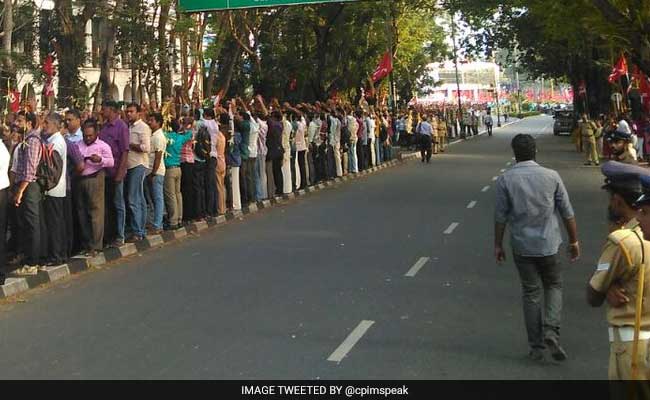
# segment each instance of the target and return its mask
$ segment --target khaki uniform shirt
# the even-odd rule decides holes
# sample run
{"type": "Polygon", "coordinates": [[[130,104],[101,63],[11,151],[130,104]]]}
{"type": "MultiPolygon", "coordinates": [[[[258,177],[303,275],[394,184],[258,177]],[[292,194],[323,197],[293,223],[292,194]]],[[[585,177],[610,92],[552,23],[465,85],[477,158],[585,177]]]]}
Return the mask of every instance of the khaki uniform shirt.
{"type": "MultiPolygon", "coordinates": [[[[641,330],[650,330],[650,276],[648,268],[643,265],[643,256],[642,243],[639,238],[643,239],[643,234],[637,221],[633,218],[625,227],[610,234],[601,254],[596,271],[590,281],[591,288],[604,295],[614,283],[618,283],[625,289],[630,301],[622,307],[614,308],[607,305],[607,319],[610,325],[616,327],[634,327],[635,321],[635,309],[637,294],[638,275],[642,271],[645,275],[645,282],[643,294],[644,298],[641,325],[641,330]]],[[[650,250],[650,247],[646,245],[646,251],[650,250]]],[[[645,254],[646,260],[650,254],[645,254]]]]}
{"type": "Polygon", "coordinates": [[[580,134],[583,136],[589,137],[594,136],[597,129],[598,129],[595,123],[591,121],[583,121],[579,123],[580,130],[580,134]]]}
{"type": "Polygon", "coordinates": [[[638,165],[638,162],[636,158],[627,150],[620,156],[615,156],[615,160],[622,163],[634,165],[638,165]]]}

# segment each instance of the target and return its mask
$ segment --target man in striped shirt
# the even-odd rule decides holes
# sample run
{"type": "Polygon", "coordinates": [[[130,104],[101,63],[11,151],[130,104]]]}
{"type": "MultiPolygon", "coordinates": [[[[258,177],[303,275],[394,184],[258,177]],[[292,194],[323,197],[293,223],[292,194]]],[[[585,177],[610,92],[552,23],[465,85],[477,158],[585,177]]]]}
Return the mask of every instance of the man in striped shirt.
{"type": "Polygon", "coordinates": [[[36,115],[30,112],[23,112],[18,115],[18,126],[25,134],[25,138],[16,153],[15,173],[14,204],[18,209],[18,213],[22,234],[23,251],[26,257],[24,267],[16,271],[21,274],[37,275],[41,253],[41,210],[43,198],[42,190],[36,180],[36,174],[42,151],[36,115]]]}

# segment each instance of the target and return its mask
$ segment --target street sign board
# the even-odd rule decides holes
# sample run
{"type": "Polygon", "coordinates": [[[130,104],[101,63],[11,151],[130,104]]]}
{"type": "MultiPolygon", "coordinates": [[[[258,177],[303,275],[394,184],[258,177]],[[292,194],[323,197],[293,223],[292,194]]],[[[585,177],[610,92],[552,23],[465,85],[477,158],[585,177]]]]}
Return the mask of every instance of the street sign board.
{"type": "Polygon", "coordinates": [[[248,8],[271,7],[294,5],[302,5],[322,3],[336,3],[356,1],[359,0],[180,0],[180,5],[183,10],[189,12],[227,10],[248,8]]]}

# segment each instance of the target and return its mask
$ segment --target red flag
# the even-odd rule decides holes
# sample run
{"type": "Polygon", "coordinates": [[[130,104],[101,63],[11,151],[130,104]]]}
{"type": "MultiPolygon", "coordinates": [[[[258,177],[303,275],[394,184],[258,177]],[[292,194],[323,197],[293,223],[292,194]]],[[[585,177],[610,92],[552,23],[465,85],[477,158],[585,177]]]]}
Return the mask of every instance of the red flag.
{"type": "Polygon", "coordinates": [[[20,107],[20,92],[14,89],[15,90],[10,91],[9,96],[9,103],[11,112],[18,112],[20,107]]]}
{"type": "Polygon", "coordinates": [[[53,58],[51,55],[47,55],[42,68],[44,73],[47,77],[51,77],[54,75],[54,71],[53,58]]]}
{"type": "Polygon", "coordinates": [[[190,73],[188,88],[188,91],[192,86],[193,82],[195,74],[196,74],[197,70],[196,64],[194,64],[190,73]]]}
{"type": "Polygon", "coordinates": [[[624,56],[622,55],[619,60],[613,68],[612,72],[609,77],[609,84],[613,83],[619,79],[623,76],[628,74],[628,68],[626,60],[624,56]]]}
{"type": "Polygon", "coordinates": [[[372,79],[374,83],[384,78],[390,74],[393,70],[392,57],[390,52],[386,52],[381,60],[379,65],[374,73],[373,72],[372,79]]]}

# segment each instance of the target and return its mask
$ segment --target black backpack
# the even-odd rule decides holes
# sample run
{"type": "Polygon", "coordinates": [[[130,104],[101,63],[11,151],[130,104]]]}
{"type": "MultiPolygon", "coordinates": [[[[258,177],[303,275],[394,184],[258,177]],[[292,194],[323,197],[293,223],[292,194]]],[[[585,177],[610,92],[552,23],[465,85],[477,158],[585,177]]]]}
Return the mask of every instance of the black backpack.
{"type": "MultiPolygon", "coordinates": [[[[58,152],[54,150],[53,144],[49,144],[40,138],[38,138],[41,149],[41,157],[36,170],[36,181],[40,186],[43,191],[47,191],[51,190],[57,186],[62,175],[63,167],[63,161],[61,156],[58,152]]],[[[22,142],[22,151],[27,152],[27,141],[22,142]]]]}
{"type": "Polygon", "coordinates": [[[198,131],[195,138],[194,153],[196,157],[202,160],[208,160],[210,156],[211,148],[211,138],[206,126],[201,126],[198,131]]]}
{"type": "Polygon", "coordinates": [[[341,143],[346,146],[350,144],[351,134],[347,124],[341,128],[341,143]]]}

